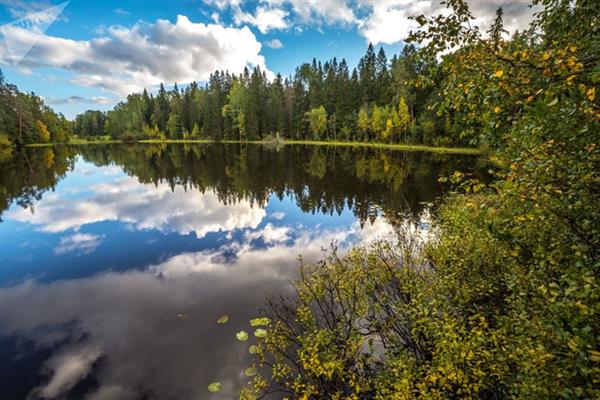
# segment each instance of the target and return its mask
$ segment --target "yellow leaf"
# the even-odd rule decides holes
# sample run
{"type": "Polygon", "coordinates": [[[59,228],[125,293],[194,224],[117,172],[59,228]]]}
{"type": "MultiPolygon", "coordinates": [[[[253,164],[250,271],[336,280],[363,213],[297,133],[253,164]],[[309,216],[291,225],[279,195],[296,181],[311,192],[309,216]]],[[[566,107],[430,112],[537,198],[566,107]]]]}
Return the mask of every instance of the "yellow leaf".
{"type": "Polygon", "coordinates": [[[493,109],[495,113],[500,113],[502,111],[501,107],[497,106],[495,107],[493,108],[495,109],[493,109]]]}
{"type": "Polygon", "coordinates": [[[494,77],[500,78],[502,77],[504,73],[503,70],[499,70],[497,71],[496,71],[494,75],[496,76],[494,77]]]}
{"type": "Polygon", "coordinates": [[[595,87],[593,87],[587,90],[587,96],[590,101],[594,101],[595,97],[595,87]]]}

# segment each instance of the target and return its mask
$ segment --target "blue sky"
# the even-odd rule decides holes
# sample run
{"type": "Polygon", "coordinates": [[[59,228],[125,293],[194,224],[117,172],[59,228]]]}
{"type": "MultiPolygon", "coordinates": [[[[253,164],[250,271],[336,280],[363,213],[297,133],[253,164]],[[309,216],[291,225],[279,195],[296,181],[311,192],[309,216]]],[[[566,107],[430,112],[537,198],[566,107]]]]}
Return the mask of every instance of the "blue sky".
{"type": "MultiPolygon", "coordinates": [[[[7,79],[22,90],[35,92],[56,110],[71,118],[88,109],[110,109],[127,94],[148,88],[152,92],[160,82],[185,84],[194,81],[204,81],[214,69],[226,69],[237,74],[246,66],[260,66],[271,73],[292,74],[296,66],[313,58],[324,60],[334,57],[345,58],[351,67],[355,66],[369,42],[384,48],[389,56],[400,51],[407,33],[416,26],[409,16],[423,14],[430,15],[439,13],[442,8],[437,0],[267,0],[108,1],[70,0],[60,15],[53,6],[64,4],[61,0],[0,0],[0,21],[3,27],[0,33],[6,51],[0,59],[0,65],[7,79]],[[14,27],[10,22],[25,17],[34,25],[14,27]],[[16,49],[26,49],[24,58],[16,49]]],[[[473,0],[471,6],[481,25],[488,25],[497,6],[504,5],[508,29],[521,27],[529,17],[525,0],[492,0],[484,2],[473,0]]]]}

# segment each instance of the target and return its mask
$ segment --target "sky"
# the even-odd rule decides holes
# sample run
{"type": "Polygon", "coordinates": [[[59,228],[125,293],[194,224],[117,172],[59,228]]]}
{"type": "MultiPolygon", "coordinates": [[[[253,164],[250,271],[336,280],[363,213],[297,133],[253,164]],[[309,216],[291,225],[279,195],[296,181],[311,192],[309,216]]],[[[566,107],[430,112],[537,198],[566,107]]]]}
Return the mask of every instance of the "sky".
{"type": "MultiPolygon", "coordinates": [[[[32,91],[41,96],[53,108],[71,118],[88,109],[108,110],[131,93],[147,89],[153,92],[162,81],[170,88],[176,81],[180,87],[193,81],[204,82],[215,69],[239,73],[246,67],[260,66],[270,77],[279,72],[285,76],[293,74],[295,67],[314,58],[322,60],[345,58],[351,67],[355,66],[370,42],[384,48],[389,57],[401,51],[405,38],[416,25],[410,16],[439,14],[444,9],[438,0],[189,0],[176,1],[160,0],[103,1],[81,0],[0,0],[0,67],[8,81],[15,84],[23,91],[32,91]]],[[[503,6],[506,28],[511,31],[525,27],[531,18],[532,11],[527,0],[467,0],[477,22],[484,29],[493,21],[496,8],[503,6]]]]}

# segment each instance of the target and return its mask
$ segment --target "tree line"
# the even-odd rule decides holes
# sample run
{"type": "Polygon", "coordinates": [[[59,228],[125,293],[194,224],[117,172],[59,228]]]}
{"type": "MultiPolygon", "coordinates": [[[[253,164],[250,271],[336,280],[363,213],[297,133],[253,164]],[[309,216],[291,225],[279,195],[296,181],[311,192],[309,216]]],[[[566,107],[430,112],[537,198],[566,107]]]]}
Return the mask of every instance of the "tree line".
{"type": "Polygon", "coordinates": [[[261,68],[245,69],[239,76],[222,70],[214,72],[203,87],[194,81],[182,90],[176,84],[168,92],[162,83],[156,95],[145,90],[140,94],[131,94],[109,112],[88,111],[74,120],[74,133],[81,136],[96,136],[107,135],[117,139],[133,140],[141,138],[159,139],[261,140],[271,137],[279,136],[294,140],[338,140],[395,142],[405,141],[433,144],[467,144],[460,136],[460,127],[454,126],[449,115],[438,115],[429,107],[440,96],[436,85],[416,85],[416,77],[428,74],[431,66],[422,61],[415,46],[405,46],[400,54],[389,60],[382,47],[378,51],[370,44],[357,66],[351,70],[346,60],[333,59],[323,62],[314,59],[297,67],[293,76],[284,78],[279,74],[271,80],[261,68]]]}
{"type": "Polygon", "coordinates": [[[64,115],[55,113],[49,106],[45,105],[43,99],[33,93],[22,93],[15,85],[7,83],[0,69],[0,147],[6,147],[14,144],[18,145],[53,142],[58,143],[67,141],[72,133],[72,124],[64,115]]]}

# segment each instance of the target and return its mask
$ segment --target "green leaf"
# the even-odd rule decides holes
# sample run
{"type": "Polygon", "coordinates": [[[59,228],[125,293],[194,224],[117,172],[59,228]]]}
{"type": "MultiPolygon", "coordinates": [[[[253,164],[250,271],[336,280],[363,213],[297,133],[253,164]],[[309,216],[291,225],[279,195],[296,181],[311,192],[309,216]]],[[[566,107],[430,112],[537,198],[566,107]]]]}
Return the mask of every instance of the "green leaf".
{"type": "Polygon", "coordinates": [[[208,385],[208,390],[212,393],[216,393],[220,391],[221,389],[221,383],[219,382],[213,382],[208,385]]]}
{"type": "Polygon", "coordinates": [[[229,320],[229,316],[227,315],[222,315],[217,321],[218,324],[226,324],[229,320]]]}
{"type": "Polygon", "coordinates": [[[557,104],[558,104],[559,99],[558,98],[557,96],[556,98],[554,98],[549,104],[548,102],[548,106],[553,106],[557,104]]]}
{"type": "Polygon", "coordinates": [[[242,341],[247,341],[248,339],[248,333],[245,331],[241,331],[236,334],[236,336],[237,340],[242,341]]]}

